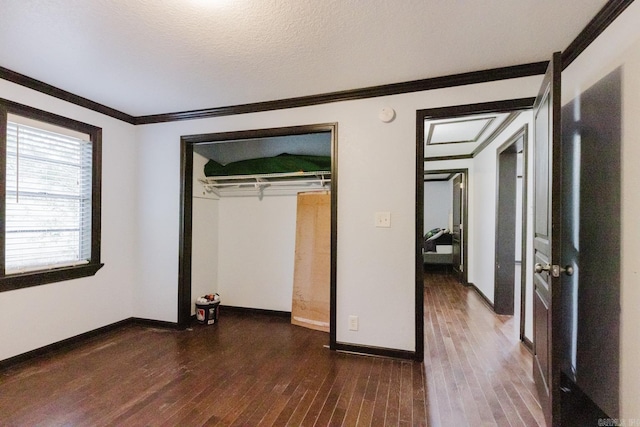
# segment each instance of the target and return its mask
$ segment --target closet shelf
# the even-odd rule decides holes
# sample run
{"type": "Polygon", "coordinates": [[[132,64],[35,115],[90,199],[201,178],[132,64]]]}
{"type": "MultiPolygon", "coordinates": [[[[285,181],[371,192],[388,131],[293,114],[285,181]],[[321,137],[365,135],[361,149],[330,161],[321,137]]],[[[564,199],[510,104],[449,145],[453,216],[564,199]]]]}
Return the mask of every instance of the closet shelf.
{"type": "Polygon", "coordinates": [[[214,176],[198,179],[203,185],[206,191],[221,196],[239,196],[254,193],[261,197],[265,190],[275,190],[279,189],[286,190],[308,190],[310,189],[321,190],[325,189],[331,183],[331,173],[328,171],[316,171],[310,172],[273,173],[269,174],[244,175],[222,176],[214,176]]]}

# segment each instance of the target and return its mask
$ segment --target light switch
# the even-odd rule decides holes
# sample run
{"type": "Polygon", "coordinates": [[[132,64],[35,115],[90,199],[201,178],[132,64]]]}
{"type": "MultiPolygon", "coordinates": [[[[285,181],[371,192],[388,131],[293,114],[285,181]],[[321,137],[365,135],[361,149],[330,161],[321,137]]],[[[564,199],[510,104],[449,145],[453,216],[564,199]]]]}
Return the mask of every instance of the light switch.
{"type": "Polygon", "coordinates": [[[390,212],[376,212],[375,215],[375,226],[378,227],[387,228],[391,227],[390,222],[390,212]]]}

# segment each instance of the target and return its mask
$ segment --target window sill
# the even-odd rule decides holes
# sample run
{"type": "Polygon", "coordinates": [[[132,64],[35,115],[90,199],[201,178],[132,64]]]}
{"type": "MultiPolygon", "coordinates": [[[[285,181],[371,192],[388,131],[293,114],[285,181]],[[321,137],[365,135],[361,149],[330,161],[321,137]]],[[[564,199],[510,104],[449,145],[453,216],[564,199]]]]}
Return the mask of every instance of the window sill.
{"type": "Polygon", "coordinates": [[[94,264],[93,263],[76,266],[65,267],[43,271],[37,271],[8,275],[0,277],[0,292],[8,291],[57,282],[92,276],[105,264],[100,263],[94,264]]]}

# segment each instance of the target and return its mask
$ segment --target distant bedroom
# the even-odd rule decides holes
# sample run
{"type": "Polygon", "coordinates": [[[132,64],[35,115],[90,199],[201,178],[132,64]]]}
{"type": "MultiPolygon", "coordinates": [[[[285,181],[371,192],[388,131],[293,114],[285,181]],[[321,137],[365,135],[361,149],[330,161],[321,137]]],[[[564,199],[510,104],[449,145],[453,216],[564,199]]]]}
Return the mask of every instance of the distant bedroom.
{"type": "Polygon", "coordinates": [[[462,197],[464,186],[464,173],[452,171],[424,174],[424,236],[422,254],[424,265],[424,269],[426,273],[434,271],[458,274],[464,270],[462,256],[462,243],[461,226],[463,222],[462,211],[462,197]]]}

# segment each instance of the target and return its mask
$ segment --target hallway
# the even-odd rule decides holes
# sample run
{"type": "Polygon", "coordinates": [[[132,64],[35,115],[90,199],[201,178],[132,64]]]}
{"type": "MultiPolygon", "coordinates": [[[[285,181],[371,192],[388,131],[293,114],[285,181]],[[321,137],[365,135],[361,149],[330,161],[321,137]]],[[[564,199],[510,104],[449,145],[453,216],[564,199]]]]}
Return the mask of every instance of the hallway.
{"type": "Polygon", "coordinates": [[[425,361],[425,376],[427,380],[427,402],[430,425],[437,426],[455,425],[492,426],[529,426],[544,425],[544,418],[537,398],[532,376],[532,356],[518,340],[518,318],[496,315],[473,289],[459,284],[453,276],[438,272],[425,273],[425,361]]]}

